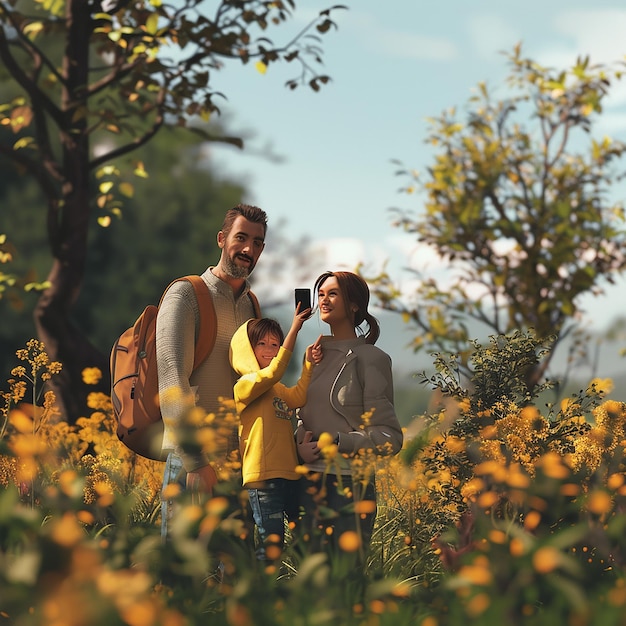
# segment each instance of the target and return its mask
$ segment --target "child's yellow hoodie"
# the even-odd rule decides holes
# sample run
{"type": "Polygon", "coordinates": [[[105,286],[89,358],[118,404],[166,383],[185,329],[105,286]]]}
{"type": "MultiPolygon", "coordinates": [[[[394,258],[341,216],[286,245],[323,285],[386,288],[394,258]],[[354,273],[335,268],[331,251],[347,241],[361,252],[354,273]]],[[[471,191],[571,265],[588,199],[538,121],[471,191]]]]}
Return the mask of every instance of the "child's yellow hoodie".
{"type": "Polygon", "coordinates": [[[240,420],[239,433],[242,464],[243,487],[250,483],[275,478],[297,480],[300,476],[295,469],[299,465],[294,438],[294,423],[295,409],[304,404],[313,365],[305,359],[300,378],[294,387],[287,387],[280,381],[286,370],[292,353],[281,346],[278,353],[267,367],[261,369],[249,340],[246,322],[238,328],[232,338],[230,348],[230,359],[232,367],[240,376],[234,387],[234,400],[240,420]]]}

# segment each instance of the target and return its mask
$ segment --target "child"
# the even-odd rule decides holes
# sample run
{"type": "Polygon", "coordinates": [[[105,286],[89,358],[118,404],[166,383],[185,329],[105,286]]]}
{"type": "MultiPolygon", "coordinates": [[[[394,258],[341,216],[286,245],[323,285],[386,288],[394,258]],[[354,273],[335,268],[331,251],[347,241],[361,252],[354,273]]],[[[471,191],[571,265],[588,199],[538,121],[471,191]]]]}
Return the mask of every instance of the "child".
{"type": "Polygon", "coordinates": [[[304,322],[311,315],[311,308],[301,312],[298,304],[289,332],[286,337],[277,321],[266,318],[249,320],[237,329],[231,341],[230,358],[233,369],[241,376],[234,387],[234,400],[240,419],[239,429],[243,484],[247,490],[260,541],[256,554],[259,560],[276,560],[283,548],[285,516],[290,522],[298,516],[298,474],[295,469],[299,464],[295,446],[293,421],[295,410],[304,404],[313,365],[321,359],[321,352],[316,344],[307,347],[301,375],[295,386],[287,387],[280,381],[286,370],[295,345],[296,337],[304,322]],[[269,543],[278,545],[278,549],[268,553],[267,548],[269,543]]]}

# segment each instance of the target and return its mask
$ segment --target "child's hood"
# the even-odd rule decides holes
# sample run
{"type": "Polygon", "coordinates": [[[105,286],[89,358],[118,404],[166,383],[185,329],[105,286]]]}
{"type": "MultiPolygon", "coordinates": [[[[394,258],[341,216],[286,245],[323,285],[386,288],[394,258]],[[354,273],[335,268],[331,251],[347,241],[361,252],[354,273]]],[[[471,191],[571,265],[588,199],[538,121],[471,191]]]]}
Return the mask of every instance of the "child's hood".
{"type": "Polygon", "coordinates": [[[252,320],[248,320],[236,330],[231,340],[229,354],[231,366],[240,376],[260,369],[258,362],[248,336],[248,323],[252,320]]]}

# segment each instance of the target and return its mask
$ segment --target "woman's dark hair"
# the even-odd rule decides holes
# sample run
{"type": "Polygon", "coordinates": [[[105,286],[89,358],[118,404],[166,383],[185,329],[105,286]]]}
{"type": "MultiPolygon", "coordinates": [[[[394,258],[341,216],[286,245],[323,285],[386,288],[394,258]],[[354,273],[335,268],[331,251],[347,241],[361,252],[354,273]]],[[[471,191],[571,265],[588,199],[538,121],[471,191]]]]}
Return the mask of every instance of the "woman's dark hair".
{"type": "Polygon", "coordinates": [[[274,335],[279,339],[279,343],[282,345],[284,338],[284,334],[280,325],[276,320],[269,318],[261,318],[259,319],[254,319],[249,321],[247,327],[247,332],[250,343],[253,348],[256,346],[260,339],[268,333],[274,335]]]}
{"type": "Polygon", "coordinates": [[[221,230],[227,236],[232,228],[235,219],[239,216],[243,216],[247,220],[254,223],[259,223],[264,227],[264,236],[267,231],[267,214],[261,209],[255,206],[244,204],[238,204],[238,205],[228,210],[225,215],[221,230]]]}
{"type": "Polygon", "coordinates": [[[332,272],[328,271],[319,276],[315,283],[314,289],[314,293],[316,297],[322,284],[330,277],[336,278],[344,300],[346,309],[346,313],[349,318],[353,318],[354,327],[357,328],[365,321],[368,326],[368,330],[364,334],[367,343],[374,344],[380,336],[380,325],[377,319],[368,312],[368,308],[370,296],[368,285],[362,277],[354,273],[345,271],[340,271],[332,272]],[[357,307],[356,311],[352,311],[352,307],[357,307]]]}

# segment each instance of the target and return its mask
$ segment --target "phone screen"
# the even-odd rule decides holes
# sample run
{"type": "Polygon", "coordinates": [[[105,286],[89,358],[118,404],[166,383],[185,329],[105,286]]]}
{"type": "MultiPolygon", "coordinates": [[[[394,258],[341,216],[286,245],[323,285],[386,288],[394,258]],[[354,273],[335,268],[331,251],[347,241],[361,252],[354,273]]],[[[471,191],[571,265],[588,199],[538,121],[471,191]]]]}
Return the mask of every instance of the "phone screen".
{"type": "Polygon", "coordinates": [[[298,302],[301,302],[300,310],[301,312],[311,307],[311,290],[307,288],[296,288],[294,294],[295,292],[295,305],[297,308],[298,302]]]}

